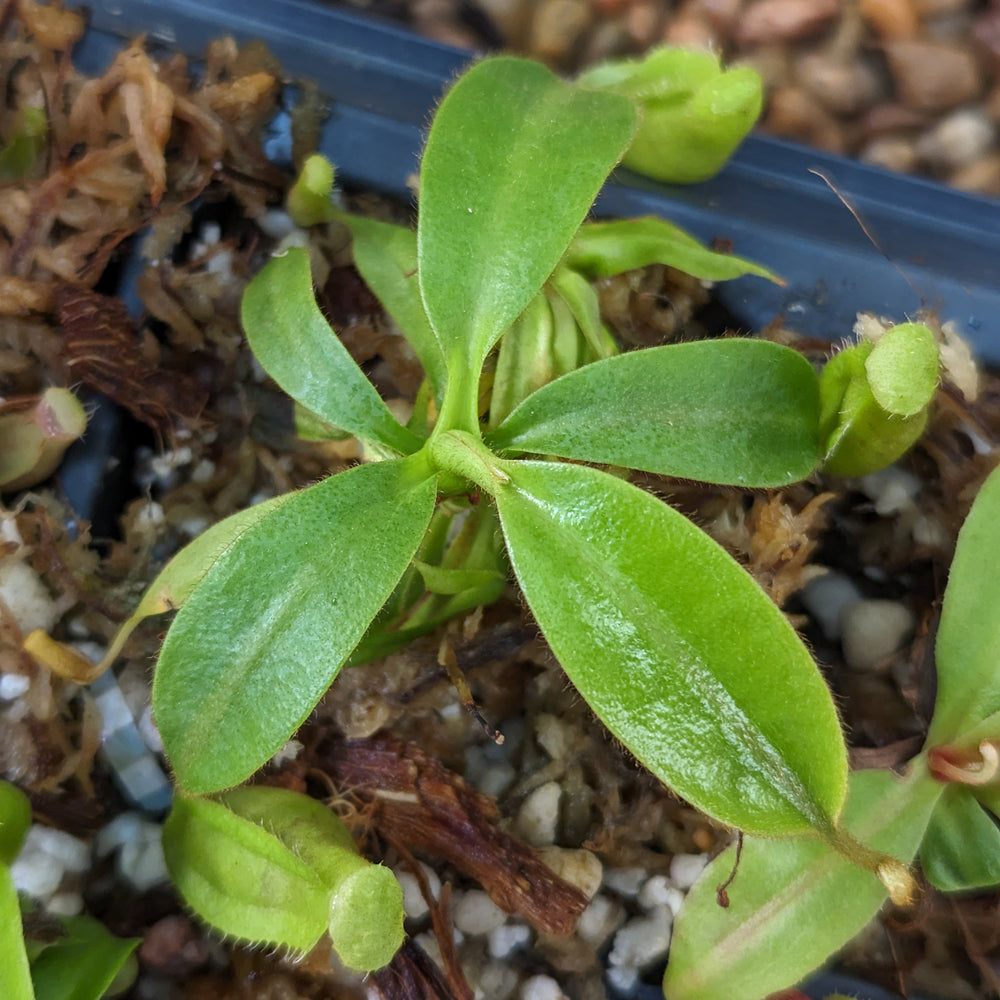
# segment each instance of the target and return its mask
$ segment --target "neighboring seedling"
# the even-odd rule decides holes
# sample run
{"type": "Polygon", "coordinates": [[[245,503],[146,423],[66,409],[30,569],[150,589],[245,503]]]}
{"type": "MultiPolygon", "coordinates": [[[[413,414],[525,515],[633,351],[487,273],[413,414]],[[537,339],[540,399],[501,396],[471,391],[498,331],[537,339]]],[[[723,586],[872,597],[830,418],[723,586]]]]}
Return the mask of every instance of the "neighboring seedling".
{"type": "MultiPolygon", "coordinates": [[[[960,890],[1000,885],[1000,777],[997,767],[1000,738],[1000,618],[1000,587],[995,568],[1000,557],[1000,470],[995,470],[984,484],[961,531],[946,590],[936,645],[938,695],[926,745],[901,778],[884,770],[853,773],[843,823],[857,838],[908,865],[917,853],[930,881],[940,889],[960,890]]],[[[745,839],[726,909],[719,905],[716,886],[727,879],[737,859],[733,847],[714,860],[694,887],[677,922],[663,989],[668,1000],[757,1000],[804,977],[861,929],[885,902],[888,890],[872,875],[852,865],[818,839],[745,839]]]]}

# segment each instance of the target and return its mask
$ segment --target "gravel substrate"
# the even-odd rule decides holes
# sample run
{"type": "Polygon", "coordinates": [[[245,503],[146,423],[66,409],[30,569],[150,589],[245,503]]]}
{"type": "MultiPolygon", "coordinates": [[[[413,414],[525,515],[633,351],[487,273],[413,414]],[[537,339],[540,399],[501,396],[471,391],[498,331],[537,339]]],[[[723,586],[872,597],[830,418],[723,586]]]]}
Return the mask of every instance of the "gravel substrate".
{"type": "Polygon", "coordinates": [[[768,100],[759,130],[899,172],[921,174],[971,192],[1000,195],[1000,4],[992,0],[606,0],[354,0],[342,6],[403,21],[416,31],[442,42],[481,51],[500,48],[530,54],[562,71],[571,71],[608,57],[641,52],[660,42],[714,48],[730,62],[754,64],[765,80],[768,100]]]}

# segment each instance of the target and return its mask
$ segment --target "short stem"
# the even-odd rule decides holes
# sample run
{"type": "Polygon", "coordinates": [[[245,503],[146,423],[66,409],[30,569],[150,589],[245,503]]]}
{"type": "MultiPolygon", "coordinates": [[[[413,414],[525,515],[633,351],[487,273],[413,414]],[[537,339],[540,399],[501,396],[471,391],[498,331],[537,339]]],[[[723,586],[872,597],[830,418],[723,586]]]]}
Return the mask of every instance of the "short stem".
{"type": "Polygon", "coordinates": [[[479,390],[479,367],[462,358],[449,366],[448,380],[441,408],[431,438],[453,430],[462,431],[478,438],[480,434],[478,410],[479,390]]]}
{"type": "Polygon", "coordinates": [[[432,460],[440,469],[471,481],[491,495],[509,481],[509,476],[501,467],[499,459],[486,447],[478,433],[474,435],[461,430],[450,430],[432,438],[430,442],[430,452],[432,460]]]}
{"type": "Polygon", "coordinates": [[[904,906],[912,904],[919,894],[919,886],[907,866],[894,857],[869,847],[842,828],[838,828],[828,837],[832,847],[854,864],[876,875],[888,892],[893,904],[904,906]]]}

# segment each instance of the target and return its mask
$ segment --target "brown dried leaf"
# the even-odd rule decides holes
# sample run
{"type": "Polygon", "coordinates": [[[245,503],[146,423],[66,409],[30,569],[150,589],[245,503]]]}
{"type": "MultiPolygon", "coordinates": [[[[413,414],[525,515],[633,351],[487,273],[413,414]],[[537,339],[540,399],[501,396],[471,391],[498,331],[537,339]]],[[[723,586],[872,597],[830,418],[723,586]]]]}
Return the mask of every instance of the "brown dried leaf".
{"type": "Polygon", "coordinates": [[[141,342],[125,306],[120,300],[69,284],[61,284],[55,290],[55,302],[60,323],[65,330],[67,362],[74,375],[90,387],[108,396],[154,430],[161,439],[168,436],[174,427],[175,418],[182,416],[195,417],[204,404],[204,396],[182,375],[155,367],[141,354],[141,342]]]}
{"type": "Polygon", "coordinates": [[[570,934],[588,901],[578,889],[561,879],[541,861],[536,851],[520,840],[500,831],[495,825],[498,813],[495,800],[473,789],[465,781],[415,745],[385,736],[360,740],[341,741],[318,750],[317,764],[331,775],[338,786],[371,803],[374,828],[387,839],[442,857],[465,875],[476,880],[496,904],[509,913],[518,913],[543,933],[570,934]]]}

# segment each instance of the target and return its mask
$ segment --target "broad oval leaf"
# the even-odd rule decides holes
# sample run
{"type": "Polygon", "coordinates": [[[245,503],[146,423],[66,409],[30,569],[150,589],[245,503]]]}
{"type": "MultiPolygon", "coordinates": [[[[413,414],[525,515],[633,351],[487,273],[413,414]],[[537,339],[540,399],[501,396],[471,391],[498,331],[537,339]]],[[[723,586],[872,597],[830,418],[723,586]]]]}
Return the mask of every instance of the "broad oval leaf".
{"type": "Polygon", "coordinates": [[[945,789],[932,815],[920,849],[920,865],[932,885],[945,892],[987,888],[1000,884],[1000,821],[976,799],[970,787],[950,783],[945,789]]]}
{"type": "Polygon", "coordinates": [[[656,347],[605,359],[564,375],[526,398],[487,439],[492,447],[615,465],[709,482],[753,486],[781,486],[807,477],[818,461],[819,382],[810,364],[798,352],[769,342],[745,339],[726,339],[656,347]]]}
{"type": "Polygon", "coordinates": [[[24,943],[21,914],[17,893],[6,864],[0,864],[0,960],[0,995],[11,1000],[35,1000],[24,943]]]}
{"type": "Polygon", "coordinates": [[[179,785],[193,792],[211,792],[238,784],[269,759],[304,721],[393,589],[415,553],[430,520],[436,493],[436,479],[423,477],[425,467],[408,459],[357,466],[296,494],[246,531],[219,557],[180,610],[164,642],[153,683],[154,714],[179,785]]]}
{"type": "Polygon", "coordinates": [[[329,423],[363,439],[375,441],[401,453],[412,453],[423,442],[395,420],[389,409],[321,314],[314,298],[308,253],[295,247],[270,260],[248,285],[241,304],[241,318],[250,346],[263,367],[287,394],[329,423]]]}
{"type": "Polygon", "coordinates": [[[656,263],[668,265],[703,280],[717,281],[728,280],[751,274],[782,284],[782,280],[766,267],[740,257],[711,250],[689,234],[672,223],[654,216],[629,219],[588,223],[582,226],[567,250],[565,264],[593,279],[607,277],[656,263]]]}
{"type": "Polygon", "coordinates": [[[441,347],[427,317],[420,291],[417,269],[417,235],[413,230],[367,217],[341,214],[339,218],[350,228],[353,236],[353,254],[358,271],[392,317],[416,353],[431,383],[435,398],[440,404],[446,380],[444,358],[441,347]]]}
{"type": "Polygon", "coordinates": [[[996,572],[1000,561],[1000,469],[995,469],[985,481],[960,532],[945,594],[935,648],[938,685],[935,707],[927,742],[929,746],[960,741],[963,735],[1000,710],[1000,616],[996,613],[1000,600],[1000,578],[996,572]]]}
{"type": "Polygon", "coordinates": [[[327,930],[329,895],[319,876],[277,837],[258,823],[237,815],[222,804],[210,800],[177,796],[163,828],[164,854],[171,879],[185,902],[206,922],[226,934],[245,941],[284,945],[302,954],[310,950],[327,930]]]}
{"type": "Polygon", "coordinates": [[[495,495],[514,570],[530,606],[567,675],[607,727],[650,770],[696,806],[727,825],[777,836],[832,827],[846,795],[846,753],[833,701],[819,671],[785,617],[750,577],[725,551],[680,513],[626,482],[588,467],[534,462],[504,462],[510,480],[495,495]]]}
{"type": "Polygon", "coordinates": [[[427,312],[450,365],[468,364],[477,369],[491,346],[529,302],[558,263],[602,185],[635,133],[636,114],[632,101],[615,94],[585,91],[562,81],[539,64],[510,57],[494,57],[479,62],[453,85],[436,113],[421,164],[418,245],[420,284],[427,312]]]}
{"type": "MultiPolygon", "coordinates": [[[[768,840],[747,837],[744,842],[735,878],[728,890],[729,908],[719,906],[716,889],[734,871],[735,847],[730,847],[711,863],[690,892],[676,922],[664,984],[665,1000],[757,1000],[794,984],[823,963],[867,923],[887,899],[887,891],[875,875],[857,866],[817,837],[768,840]]],[[[886,770],[853,773],[842,825],[867,845],[907,863],[913,858],[941,787],[922,771],[902,782],[886,770]]]]}

